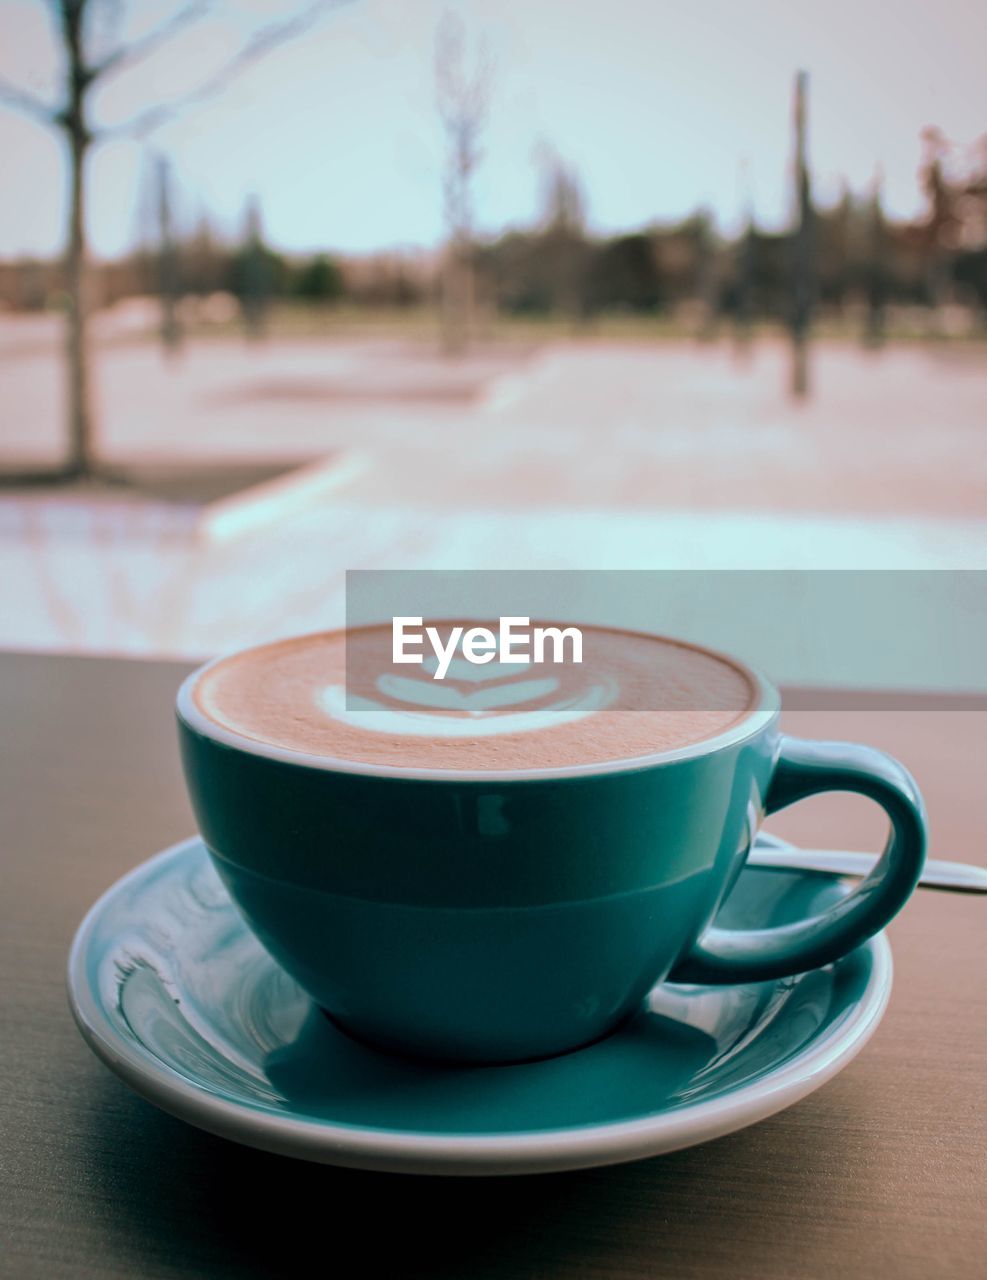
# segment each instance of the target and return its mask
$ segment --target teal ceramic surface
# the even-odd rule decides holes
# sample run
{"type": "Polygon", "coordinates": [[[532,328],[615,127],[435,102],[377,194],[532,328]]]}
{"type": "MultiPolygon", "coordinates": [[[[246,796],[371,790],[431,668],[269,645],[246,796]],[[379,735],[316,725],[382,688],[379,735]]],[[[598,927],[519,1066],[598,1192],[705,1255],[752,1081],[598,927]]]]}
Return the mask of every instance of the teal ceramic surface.
{"type": "Polygon", "coordinates": [[[905,769],[880,752],[852,744],[803,742],[779,735],[777,692],[751,671],[760,698],[750,716],[717,738],[642,760],[564,769],[475,773],[394,768],[338,761],[270,746],[220,728],[197,709],[192,693],[199,672],[184,683],[177,704],[185,776],[204,841],[229,892],[264,945],[316,1002],[353,1035],[398,1052],[443,1060],[499,1062],[539,1058],[593,1042],[632,1015],[655,984],[665,979],[722,984],[766,980],[819,968],[852,950],[888,922],[916,885],[924,859],[925,829],[921,798],[905,769]],[[736,877],[763,816],[806,796],[829,790],[857,791],[886,808],[893,834],[879,866],[844,902],[769,932],[710,924],[736,877]]]}
{"type": "MultiPolygon", "coordinates": [[[[233,906],[200,841],[193,839],[147,862],[115,885],[90,912],[75,940],[68,969],[72,1009],[88,1043],[113,1070],[151,1102],[211,1132],[269,1150],[323,1162],[394,1171],[489,1174],[545,1171],[634,1159],[703,1141],[762,1119],[820,1086],[854,1056],[880,1021],[891,987],[890,951],[882,935],[836,963],[795,978],[729,986],[659,985],[613,1036],[577,1052],[534,1063],[490,1067],[421,1063],[371,1049],[340,1032],[262,948],[233,906]]],[[[731,929],[778,928],[848,900],[841,884],[816,874],[746,869],[719,913],[716,926],[731,929]]]]}

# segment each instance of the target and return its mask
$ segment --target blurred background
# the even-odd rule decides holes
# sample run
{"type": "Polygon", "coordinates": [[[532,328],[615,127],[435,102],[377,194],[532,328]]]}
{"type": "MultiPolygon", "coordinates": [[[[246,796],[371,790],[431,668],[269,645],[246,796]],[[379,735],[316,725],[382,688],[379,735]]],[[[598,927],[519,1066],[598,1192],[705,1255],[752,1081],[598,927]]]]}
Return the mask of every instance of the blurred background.
{"type": "Polygon", "coordinates": [[[0,21],[0,646],[192,657],[342,621],[346,569],[987,569],[987,108],[982,89],[987,10],[966,0],[793,6],[783,1],[578,5],[552,0],[278,2],[274,0],[2,0],[0,21]]]}

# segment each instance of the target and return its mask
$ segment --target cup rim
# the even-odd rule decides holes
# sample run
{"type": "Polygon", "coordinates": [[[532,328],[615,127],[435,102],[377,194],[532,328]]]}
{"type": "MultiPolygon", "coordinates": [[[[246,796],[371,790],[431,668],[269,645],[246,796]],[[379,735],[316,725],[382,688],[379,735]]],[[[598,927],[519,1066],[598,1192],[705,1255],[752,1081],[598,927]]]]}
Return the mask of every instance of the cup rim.
{"type": "MultiPolygon", "coordinates": [[[[777,719],[781,708],[780,692],[764,674],[739,659],[708,646],[657,633],[571,621],[567,624],[657,640],[704,652],[742,672],[756,693],[754,703],[743,717],[720,733],[680,747],[633,757],[569,765],[514,769],[444,769],[421,766],[381,764],[320,755],[263,741],[216,723],[199,708],[194,697],[195,686],[209,671],[234,656],[281,643],[275,640],[222,653],[199,666],[183,680],[175,699],[178,719],[192,732],[225,747],[260,758],[330,773],[440,783],[486,782],[490,783],[554,781],[641,771],[706,756],[725,750],[753,737],[777,719]]],[[[304,639],[316,636],[336,636],[357,628],[339,627],[282,639],[304,639]]]]}

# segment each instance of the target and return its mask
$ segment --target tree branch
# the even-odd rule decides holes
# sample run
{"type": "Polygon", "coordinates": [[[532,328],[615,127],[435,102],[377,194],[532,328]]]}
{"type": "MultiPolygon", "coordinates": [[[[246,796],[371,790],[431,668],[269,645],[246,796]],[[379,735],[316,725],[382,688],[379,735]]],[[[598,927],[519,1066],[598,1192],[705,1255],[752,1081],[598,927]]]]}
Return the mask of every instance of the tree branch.
{"type": "Polygon", "coordinates": [[[138,114],[127,122],[104,131],[100,135],[103,139],[124,137],[143,138],[186,110],[222,92],[238,74],[285,43],[309,30],[323,13],[353,1],[351,0],[313,0],[290,17],[270,23],[258,29],[228,62],[197,88],[183,97],[158,105],[138,114]]]}
{"type": "Polygon", "coordinates": [[[211,8],[211,0],[191,0],[169,19],[128,44],[122,45],[92,67],[93,77],[97,78],[129,68],[151,55],[184,29],[205,16],[211,8]]]}
{"type": "Polygon", "coordinates": [[[0,104],[22,112],[48,125],[56,124],[59,113],[57,109],[49,105],[29,92],[0,79],[0,104]]]}

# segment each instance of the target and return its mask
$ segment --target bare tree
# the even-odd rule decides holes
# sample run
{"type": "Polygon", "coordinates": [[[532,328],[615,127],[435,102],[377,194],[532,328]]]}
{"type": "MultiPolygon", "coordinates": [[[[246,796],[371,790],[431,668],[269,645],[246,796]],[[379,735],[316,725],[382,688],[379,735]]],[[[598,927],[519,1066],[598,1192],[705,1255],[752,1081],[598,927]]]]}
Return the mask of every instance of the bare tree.
{"type": "Polygon", "coordinates": [[[171,355],[176,354],[181,344],[182,335],[178,309],[180,288],[179,271],[179,255],[175,237],[171,174],[171,167],[166,157],[159,155],[156,160],[158,232],[158,290],[161,302],[161,338],[166,352],[171,355]]]}
{"type": "Polygon", "coordinates": [[[741,160],[739,168],[740,194],[744,209],[744,227],[737,242],[734,257],[733,299],[734,355],[740,361],[746,361],[751,351],[755,304],[754,294],[757,271],[758,232],[749,163],[746,157],[741,160]]]}
{"type": "Polygon", "coordinates": [[[921,233],[930,338],[940,336],[940,318],[946,298],[950,263],[949,255],[959,226],[956,189],[947,176],[947,168],[953,148],[944,133],[939,128],[929,127],[922,131],[923,157],[919,177],[927,201],[928,211],[921,233]]]}
{"type": "Polygon", "coordinates": [[[471,59],[468,55],[465,29],[459,16],[447,11],[437,27],[435,46],[435,78],[438,109],[448,147],[443,180],[444,209],[448,236],[442,278],[442,329],[444,346],[451,352],[462,352],[469,343],[473,327],[475,306],[475,275],[473,231],[473,179],[482,156],[481,139],[487,120],[492,66],[487,48],[481,43],[471,59]]]}
{"type": "Polygon", "coordinates": [[[886,333],[886,309],[888,290],[888,233],[882,198],[883,186],[883,174],[879,167],[874,175],[867,213],[867,231],[865,276],[866,308],[863,341],[865,346],[875,348],[882,346],[886,333]]]}
{"type": "Polygon", "coordinates": [[[704,206],[699,208],[694,216],[695,238],[695,292],[699,307],[696,337],[700,342],[710,342],[717,337],[719,317],[719,280],[717,242],[713,215],[710,209],[704,206]]]}
{"type": "Polygon", "coordinates": [[[584,320],[586,312],[586,288],[589,256],[586,234],[586,202],[582,182],[575,167],[565,161],[554,148],[542,143],[538,153],[543,191],[542,202],[541,264],[552,306],[560,309],[575,329],[584,320]]]}
{"type": "Polygon", "coordinates": [[[807,118],[808,74],[801,70],[796,76],[794,109],[796,218],[793,239],[792,289],[790,324],[792,344],[791,391],[796,398],[807,397],[809,389],[808,347],[813,301],[813,250],[814,215],[807,152],[807,118]]]}
{"type": "Polygon", "coordinates": [[[260,205],[257,196],[251,196],[247,201],[244,222],[244,242],[238,258],[236,289],[239,296],[242,315],[248,338],[256,340],[265,336],[270,305],[275,288],[274,269],[271,255],[264,243],[260,205]]]}
{"type": "Polygon", "coordinates": [[[96,471],[88,334],[90,299],[88,293],[86,215],[88,181],[87,162],[95,145],[117,138],[143,138],[176,115],[222,92],[234,76],[278,47],[309,29],[325,11],[346,0],[314,0],[256,29],[219,69],[184,97],[149,106],[121,125],[101,130],[93,126],[93,97],[111,78],[150,57],[179,34],[216,11],[214,0],[188,0],[157,26],[129,41],[116,41],[114,29],[120,23],[120,5],[109,0],[48,0],[56,40],[61,50],[64,72],[55,103],[0,79],[0,104],[24,113],[58,131],[66,146],[69,170],[69,204],[65,261],[68,434],[68,458],[58,475],[68,479],[96,471]]]}

